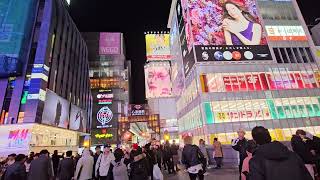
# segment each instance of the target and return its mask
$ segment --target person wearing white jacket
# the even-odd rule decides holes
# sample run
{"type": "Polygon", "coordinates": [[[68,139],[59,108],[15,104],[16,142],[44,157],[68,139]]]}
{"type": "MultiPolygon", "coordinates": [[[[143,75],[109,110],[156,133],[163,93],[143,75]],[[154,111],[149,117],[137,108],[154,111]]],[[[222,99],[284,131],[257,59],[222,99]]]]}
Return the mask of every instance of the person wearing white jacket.
{"type": "Polygon", "coordinates": [[[108,145],[106,146],[105,146],[103,154],[100,155],[97,161],[95,169],[95,176],[100,180],[112,180],[113,178],[112,169],[109,167],[112,167],[111,162],[115,160],[114,154],[110,151],[110,146],[108,145]]]}
{"type": "Polygon", "coordinates": [[[92,179],[93,169],[94,160],[90,153],[89,149],[85,149],[82,154],[82,156],[79,160],[77,164],[75,173],[74,178],[76,180],[85,180],[92,179]]]}

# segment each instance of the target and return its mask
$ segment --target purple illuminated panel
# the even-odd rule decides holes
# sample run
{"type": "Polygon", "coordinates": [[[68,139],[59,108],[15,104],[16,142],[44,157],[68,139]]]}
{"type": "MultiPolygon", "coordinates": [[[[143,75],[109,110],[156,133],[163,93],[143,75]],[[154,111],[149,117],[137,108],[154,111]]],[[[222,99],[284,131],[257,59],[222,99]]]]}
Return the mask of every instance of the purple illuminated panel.
{"type": "Polygon", "coordinates": [[[114,55],[119,54],[121,53],[120,49],[121,43],[121,38],[120,33],[110,33],[102,32],[104,33],[100,33],[99,46],[99,54],[102,55],[114,55]]]}

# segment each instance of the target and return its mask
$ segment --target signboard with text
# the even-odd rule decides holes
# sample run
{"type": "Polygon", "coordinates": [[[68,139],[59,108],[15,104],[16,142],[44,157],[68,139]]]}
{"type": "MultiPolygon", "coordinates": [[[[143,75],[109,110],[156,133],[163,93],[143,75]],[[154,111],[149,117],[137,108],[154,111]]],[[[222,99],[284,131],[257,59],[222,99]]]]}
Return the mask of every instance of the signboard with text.
{"type": "Polygon", "coordinates": [[[102,55],[114,55],[121,54],[121,34],[119,33],[102,32],[100,33],[99,46],[99,54],[102,55]]]}

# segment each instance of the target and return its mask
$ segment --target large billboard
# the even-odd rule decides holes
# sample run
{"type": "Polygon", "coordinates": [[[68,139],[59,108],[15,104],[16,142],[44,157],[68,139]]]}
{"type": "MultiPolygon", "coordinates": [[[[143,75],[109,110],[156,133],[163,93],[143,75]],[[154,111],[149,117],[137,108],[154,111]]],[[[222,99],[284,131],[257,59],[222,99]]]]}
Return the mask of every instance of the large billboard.
{"type": "Polygon", "coordinates": [[[197,61],[201,62],[212,61],[242,61],[265,60],[272,60],[269,48],[266,41],[265,32],[263,28],[262,22],[257,10],[257,4],[256,0],[218,0],[196,1],[192,1],[182,0],[183,9],[187,8],[187,21],[185,29],[187,38],[188,49],[192,49],[191,45],[193,44],[195,49],[197,61]]]}
{"type": "Polygon", "coordinates": [[[146,43],[146,49],[147,59],[148,61],[159,60],[171,60],[170,45],[170,35],[168,34],[147,34],[145,35],[146,43]]]}
{"type": "Polygon", "coordinates": [[[33,25],[32,22],[35,16],[37,1],[35,0],[1,0],[0,3],[0,67],[0,77],[3,77],[12,75],[16,75],[21,73],[22,67],[25,62],[27,58],[26,58],[29,42],[31,35],[30,36],[33,25]]]}
{"type": "Polygon", "coordinates": [[[70,115],[70,126],[69,128],[73,130],[84,132],[86,132],[87,116],[87,115],[86,111],[85,111],[77,106],[76,106],[72,104],[71,106],[70,115]]]}
{"type": "Polygon", "coordinates": [[[152,64],[149,64],[145,66],[145,73],[146,93],[146,97],[149,98],[166,97],[170,97],[172,94],[172,86],[170,76],[170,64],[168,63],[160,62],[162,63],[157,63],[153,62],[152,64]]]}
{"type": "Polygon", "coordinates": [[[102,32],[100,33],[99,46],[99,54],[102,55],[116,55],[121,54],[121,34],[119,33],[112,33],[106,32],[102,32]]]}
{"type": "Polygon", "coordinates": [[[45,124],[59,127],[64,128],[68,128],[69,126],[69,114],[70,102],[54,93],[53,91],[47,90],[46,96],[45,103],[42,116],[42,123],[45,124]]]}

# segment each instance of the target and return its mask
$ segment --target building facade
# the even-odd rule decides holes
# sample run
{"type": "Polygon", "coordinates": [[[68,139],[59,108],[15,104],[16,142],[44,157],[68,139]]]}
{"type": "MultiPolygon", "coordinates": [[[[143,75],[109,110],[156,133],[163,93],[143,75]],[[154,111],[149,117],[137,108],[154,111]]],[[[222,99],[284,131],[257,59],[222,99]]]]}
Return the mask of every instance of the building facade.
{"type": "Polygon", "coordinates": [[[179,97],[176,102],[178,115],[179,132],[181,136],[185,134],[192,134],[196,141],[202,138],[211,143],[216,136],[222,143],[229,144],[236,135],[237,130],[241,128],[246,130],[249,139],[251,130],[254,126],[263,126],[269,129],[273,139],[284,141],[289,140],[296,130],[301,128],[315,135],[320,135],[319,122],[320,113],[319,66],[315,47],[299,9],[296,0],[234,0],[222,1],[210,0],[203,4],[197,1],[193,2],[181,0],[171,2],[172,4],[168,25],[171,29],[171,51],[173,58],[173,88],[179,97]],[[232,9],[242,9],[238,15],[232,9]],[[239,17],[244,17],[244,21],[238,21],[239,17]]]}
{"type": "Polygon", "coordinates": [[[120,117],[127,115],[129,99],[129,86],[130,68],[131,66],[130,61],[126,61],[123,33],[93,32],[83,32],[83,36],[88,46],[89,54],[89,60],[90,68],[89,72],[90,78],[91,90],[93,98],[92,125],[91,124],[92,132],[91,137],[92,145],[115,144],[119,144],[120,140],[118,124],[120,117]]]}
{"type": "MultiPolygon", "coordinates": [[[[59,0],[33,0],[21,1],[9,0],[5,3],[1,3],[1,10],[8,13],[1,23],[1,27],[8,27],[1,32],[2,37],[7,36],[6,41],[1,41],[1,44],[9,43],[18,39],[15,35],[21,26],[25,30],[23,34],[22,41],[14,44],[21,44],[13,48],[20,49],[19,59],[22,67],[20,73],[8,73],[7,76],[1,76],[0,81],[0,107],[1,111],[0,122],[0,127],[2,134],[1,147],[18,149],[24,152],[31,150],[36,151],[44,147],[48,148],[49,150],[56,149],[63,151],[71,149],[77,152],[79,140],[79,136],[90,132],[91,103],[92,99],[90,89],[88,56],[88,52],[86,44],[77,28],[68,13],[65,1],[59,0]],[[20,22],[15,22],[8,20],[9,18],[20,22]]],[[[5,56],[11,56],[1,47],[1,54],[5,53],[5,56]]],[[[9,152],[7,148],[5,152],[9,152]]]]}

